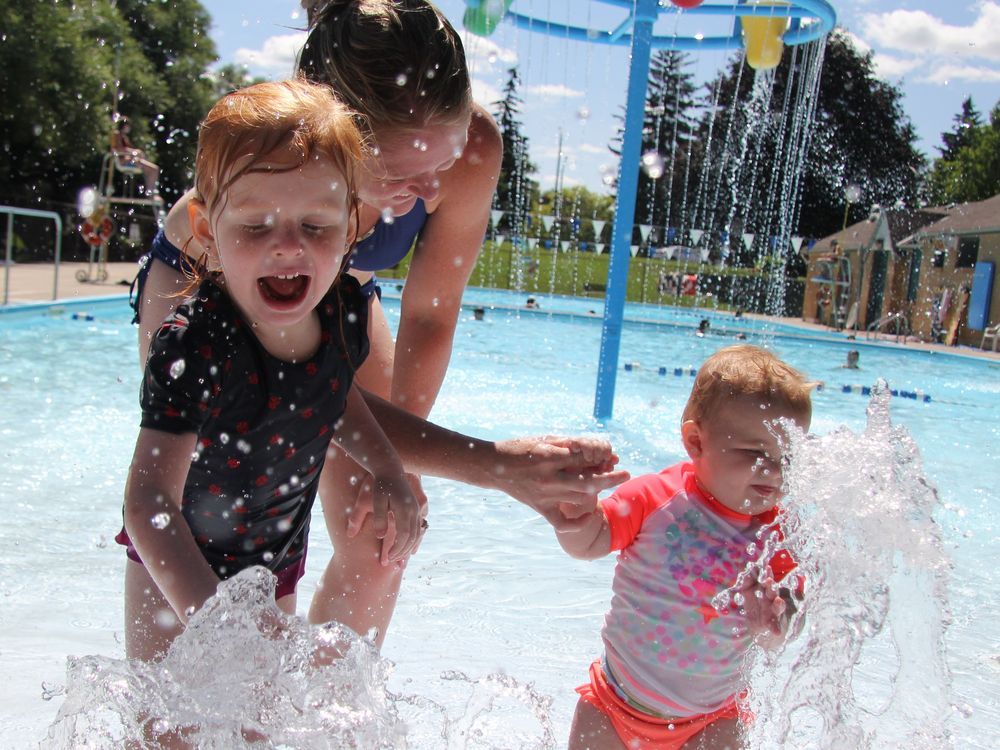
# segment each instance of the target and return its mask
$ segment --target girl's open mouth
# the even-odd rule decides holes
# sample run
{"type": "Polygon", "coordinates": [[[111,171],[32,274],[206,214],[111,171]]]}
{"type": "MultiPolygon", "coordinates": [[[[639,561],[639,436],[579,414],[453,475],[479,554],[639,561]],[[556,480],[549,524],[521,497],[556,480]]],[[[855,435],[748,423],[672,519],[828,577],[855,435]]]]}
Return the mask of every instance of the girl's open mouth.
{"type": "Polygon", "coordinates": [[[259,278],[257,284],[265,300],[280,306],[293,306],[304,299],[310,284],[310,276],[295,273],[284,275],[270,276],[259,278]]]}

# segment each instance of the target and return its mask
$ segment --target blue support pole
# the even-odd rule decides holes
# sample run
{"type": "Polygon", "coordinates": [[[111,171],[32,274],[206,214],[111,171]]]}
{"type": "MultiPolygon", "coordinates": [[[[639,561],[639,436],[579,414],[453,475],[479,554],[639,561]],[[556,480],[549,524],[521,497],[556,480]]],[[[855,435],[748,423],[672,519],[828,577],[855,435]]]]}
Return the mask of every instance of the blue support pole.
{"type": "Polygon", "coordinates": [[[594,416],[598,421],[607,421],[612,415],[619,352],[634,218],[646,91],[649,68],[653,26],[658,14],[657,0],[636,0],[629,71],[625,123],[618,179],[618,188],[612,232],[612,240],[595,399],[594,416]]]}

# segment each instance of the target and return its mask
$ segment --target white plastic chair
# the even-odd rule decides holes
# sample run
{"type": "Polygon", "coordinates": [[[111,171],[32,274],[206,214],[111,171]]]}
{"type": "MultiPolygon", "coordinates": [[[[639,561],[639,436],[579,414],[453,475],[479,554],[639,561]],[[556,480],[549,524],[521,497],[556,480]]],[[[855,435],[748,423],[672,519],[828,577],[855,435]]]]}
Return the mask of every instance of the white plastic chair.
{"type": "Polygon", "coordinates": [[[1000,323],[991,327],[987,327],[984,331],[980,349],[985,349],[987,341],[991,341],[991,350],[995,352],[998,350],[998,343],[1000,343],[1000,323]]]}

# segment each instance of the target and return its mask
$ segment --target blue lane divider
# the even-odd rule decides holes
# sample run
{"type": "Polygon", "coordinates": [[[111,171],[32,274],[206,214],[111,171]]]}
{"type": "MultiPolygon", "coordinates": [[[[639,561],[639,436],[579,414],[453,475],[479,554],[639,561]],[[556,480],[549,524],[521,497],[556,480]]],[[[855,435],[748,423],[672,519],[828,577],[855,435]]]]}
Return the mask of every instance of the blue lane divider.
{"type": "MultiPolygon", "coordinates": [[[[931,403],[932,399],[930,395],[920,390],[911,391],[898,389],[890,389],[890,396],[921,401],[925,403],[931,403]]],[[[675,377],[689,376],[694,378],[698,372],[697,368],[687,367],[678,367],[670,368],[661,366],[656,369],[659,375],[664,376],[671,372],[675,377]]],[[[855,393],[865,396],[871,395],[871,386],[851,384],[840,385],[840,392],[845,393],[855,393]]],[[[641,363],[633,361],[624,363],[624,371],[629,372],[641,369],[641,363]]],[[[818,384],[816,391],[824,390],[823,384],[818,384]]]]}

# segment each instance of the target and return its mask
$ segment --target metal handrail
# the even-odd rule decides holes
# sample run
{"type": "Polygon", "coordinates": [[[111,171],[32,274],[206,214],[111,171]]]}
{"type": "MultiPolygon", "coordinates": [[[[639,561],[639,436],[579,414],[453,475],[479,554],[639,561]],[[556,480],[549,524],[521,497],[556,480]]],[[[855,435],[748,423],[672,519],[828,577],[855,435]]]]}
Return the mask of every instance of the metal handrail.
{"type": "Polygon", "coordinates": [[[907,336],[910,331],[909,321],[906,315],[900,312],[892,312],[883,316],[876,321],[868,325],[866,337],[870,339],[872,333],[885,332],[883,329],[888,327],[891,323],[896,323],[894,335],[898,340],[907,336]]]}
{"type": "Polygon", "coordinates": [[[56,226],[55,243],[55,262],[52,300],[58,299],[58,290],[59,268],[61,256],[62,219],[59,214],[55,212],[7,206],[0,206],[0,212],[9,216],[7,225],[4,276],[4,288],[3,305],[7,305],[9,298],[9,277],[12,260],[13,228],[14,216],[23,216],[41,218],[49,218],[55,221],[56,226]]]}

